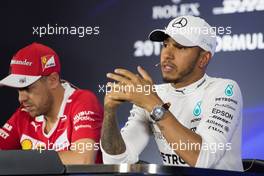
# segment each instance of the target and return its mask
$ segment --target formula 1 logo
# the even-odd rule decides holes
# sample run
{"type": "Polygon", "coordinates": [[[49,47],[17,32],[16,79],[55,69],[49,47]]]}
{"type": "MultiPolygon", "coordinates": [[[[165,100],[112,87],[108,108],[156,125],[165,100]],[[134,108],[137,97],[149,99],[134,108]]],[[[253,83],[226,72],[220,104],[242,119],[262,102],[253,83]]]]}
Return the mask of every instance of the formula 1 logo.
{"type": "Polygon", "coordinates": [[[177,19],[173,22],[172,27],[181,28],[186,26],[187,24],[187,19],[183,17],[178,19],[177,19]]]}

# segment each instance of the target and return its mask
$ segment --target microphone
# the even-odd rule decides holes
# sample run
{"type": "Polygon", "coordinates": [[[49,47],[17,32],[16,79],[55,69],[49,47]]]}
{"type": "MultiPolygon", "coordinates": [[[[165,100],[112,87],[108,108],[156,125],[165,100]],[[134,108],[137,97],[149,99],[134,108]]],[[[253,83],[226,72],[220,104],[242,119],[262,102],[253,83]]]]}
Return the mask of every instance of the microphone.
{"type": "Polygon", "coordinates": [[[155,68],[156,67],[160,66],[160,63],[156,63],[158,64],[155,64],[155,68]]]}

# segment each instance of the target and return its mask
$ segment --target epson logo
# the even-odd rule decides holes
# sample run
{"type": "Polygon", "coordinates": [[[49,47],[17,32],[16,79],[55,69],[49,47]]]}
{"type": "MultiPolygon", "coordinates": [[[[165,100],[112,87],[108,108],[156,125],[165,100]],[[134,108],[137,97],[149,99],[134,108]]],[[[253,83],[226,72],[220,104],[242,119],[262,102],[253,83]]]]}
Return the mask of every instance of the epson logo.
{"type": "Polygon", "coordinates": [[[23,60],[11,60],[11,63],[9,64],[14,65],[20,65],[31,66],[32,64],[32,62],[28,62],[26,58],[25,60],[21,61],[23,60]]]}
{"type": "Polygon", "coordinates": [[[212,112],[213,114],[217,114],[223,117],[227,118],[231,120],[233,119],[233,115],[228,112],[225,112],[225,111],[214,108],[213,107],[212,112]]]}
{"type": "Polygon", "coordinates": [[[212,13],[215,15],[228,14],[241,13],[257,11],[263,11],[264,9],[264,0],[225,0],[222,2],[223,6],[224,7],[217,7],[213,8],[212,13]]]}

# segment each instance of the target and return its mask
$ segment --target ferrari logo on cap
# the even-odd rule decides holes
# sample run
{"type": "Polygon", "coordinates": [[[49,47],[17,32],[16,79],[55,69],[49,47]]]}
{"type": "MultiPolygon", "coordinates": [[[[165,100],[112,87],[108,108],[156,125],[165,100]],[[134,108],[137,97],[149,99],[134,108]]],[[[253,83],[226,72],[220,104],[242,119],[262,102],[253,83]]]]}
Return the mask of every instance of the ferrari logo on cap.
{"type": "Polygon", "coordinates": [[[47,56],[43,56],[41,57],[42,69],[43,71],[48,68],[55,67],[56,66],[55,62],[54,55],[45,55],[47,56]]]}

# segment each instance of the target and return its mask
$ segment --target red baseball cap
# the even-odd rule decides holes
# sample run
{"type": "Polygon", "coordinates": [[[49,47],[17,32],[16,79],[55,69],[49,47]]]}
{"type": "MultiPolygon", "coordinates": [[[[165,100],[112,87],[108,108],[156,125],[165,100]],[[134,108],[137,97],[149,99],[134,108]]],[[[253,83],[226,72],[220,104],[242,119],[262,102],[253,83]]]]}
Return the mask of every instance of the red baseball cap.
{"type": "Polygon", "coordinates": [[[54,72],[60,73],[60,69],[61,69],[60,65],[59,58],[55,51],[47,46],[37,43],[33,43],[19,50],[13,57],[10,64],[10,75],[0,81],[0,86],[7,86],[17,88],[22,88],[26,87],[30,85],[39,79],[43,76],[47,76],[54,72]]]}

